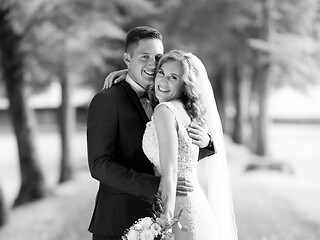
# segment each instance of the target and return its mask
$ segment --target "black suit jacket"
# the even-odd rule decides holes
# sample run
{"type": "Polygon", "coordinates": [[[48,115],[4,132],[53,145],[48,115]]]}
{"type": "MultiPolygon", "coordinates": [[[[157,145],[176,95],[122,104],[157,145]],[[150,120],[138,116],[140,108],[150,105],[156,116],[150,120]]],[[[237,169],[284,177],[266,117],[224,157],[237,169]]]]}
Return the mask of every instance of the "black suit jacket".
{"type": "Polygon", "coordinates": [[[154,175],[153,166],[142,151],[142,139],[146,124],[148,119],[140,102],[136,94],[125,80],[122,82],[95,95],[89,107],[87,122],[87,140],[88,160],[91,176],[99,181],[99,189],[97,194],[95,206],[91,222],[89,227],[89,231],[95,234],[113,236],[120,236],[139,218],[151,215],[151,204],[158,189],[160,178],[154,175]]]}

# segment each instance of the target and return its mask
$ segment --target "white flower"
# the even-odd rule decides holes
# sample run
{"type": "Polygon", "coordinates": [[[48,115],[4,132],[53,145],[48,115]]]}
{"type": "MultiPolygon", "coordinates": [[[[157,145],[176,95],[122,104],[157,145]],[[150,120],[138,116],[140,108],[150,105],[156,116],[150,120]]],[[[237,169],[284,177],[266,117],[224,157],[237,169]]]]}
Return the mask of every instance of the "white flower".
{"type": "Polygon", "coordinates": [[[154,235],[155,236],[156,236],[160,233],[162,229],[160,225],[159,224],[155,222],[155,223],[152,224],[150,228],[154,235]]]}
{"type": "Polygon", "coordinates": [[[136,223],[133,227],[133,229],[138,230],[136,231],[141,231],[143,227],[140,223],[136,223]]]}
{"type": "Polygon", "coordinates": [[[142,218],[139,222],[139,223],[142,227],[142,229],[149,229],[151,225],[153,222],[151,218],[149,217],[144,217],[146,218],[142,218]]]}
{"type": "Polygon", "coordinates": [[[126,234],[128,235],[126,235],[128,240],[137,240],[139,235],[139,232],[133,229],[132,229],[126,234]]]}
{"type": "Polygon", "coordinates": [[[143,231],[140,235],[140,239],[143,240],[153,240],[154,238],[154,236],[152,230],[145,230],[147,231],[143,231]]]}
{"type": "Polygon", "coordinates": [[[126,230],[125,236],[122,237],[122,240],[154,240],[157,236],[157,239],[166,240],[174,240],[174,236],[172,232],[172,228],[176,223],[181,229],[181,225],[179,219],[181,215],[182,209],[176,218],[171,214],[168,216],[164,214],[164,210],[161,199],[156,201],[157,205],[153,206],[154,213],[153,214],[154,218],[146,217],[138,219],[130,228],[126,230]]]}

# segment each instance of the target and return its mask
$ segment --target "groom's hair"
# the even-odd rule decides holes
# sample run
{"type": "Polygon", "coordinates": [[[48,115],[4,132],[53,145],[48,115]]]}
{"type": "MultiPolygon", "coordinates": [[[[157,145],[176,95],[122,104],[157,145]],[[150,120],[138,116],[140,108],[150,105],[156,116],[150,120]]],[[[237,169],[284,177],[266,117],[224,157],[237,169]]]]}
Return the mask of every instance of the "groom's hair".
{"type": "Polygon", "coordinates": [[[127,32],[125,44],[125,52],[127,52],[131,54],[132,55],[140,40],[145,39],[158,39],[162,41],[162,37],[161,33],[157,30],[153,28],[146,26],[141,26],[133,28],[127,32]]]}

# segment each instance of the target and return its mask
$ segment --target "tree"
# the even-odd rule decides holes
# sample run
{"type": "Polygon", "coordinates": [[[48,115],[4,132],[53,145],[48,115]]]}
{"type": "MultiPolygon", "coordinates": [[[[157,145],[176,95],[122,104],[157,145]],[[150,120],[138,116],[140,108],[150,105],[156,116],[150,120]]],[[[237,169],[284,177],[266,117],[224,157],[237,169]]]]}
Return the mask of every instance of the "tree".
{"type": "Polygon", "coordinates": [[[0,5],[0,49],[2,70],[8,97],[10,105],[9,109],[17,141],[19,153],[19,158],[21,178],[21,184],[18,196],[15,200],[14,206],[16,206],[42,198],[45,194],[45,187],[43,175],[41,170],[36,152],[34,137],[34,118],[33,113],[28,106],[25,94],[23,69],[24,63],[24,53],[21,48],[22,36],[13,28],[11,20],[11,14],[13,10],[13,6],[5,3],[9,2],[3,2],[0,5]]]}
{"type": "Polygon", "coordinates": [[[0,188],[0,227],[4,225],[6,223],[7,219],[7,210],[5,204],[4,197],[1,187],[0,188]]]}
{"type": "MultiPolygon", "coordinates": [[[[254,140],[253,151],[255,153],[262,156],[266,155],[267,151],[267,134],[266,134],[268,127],[267,128],[268,121],[267,106],[268,94],[270,86],[270,77],[271,57],[269,53],[265,52],[258,51],[256,55],[257,56],[255,74],[256,72],[254,80],[253,78],[254,86],[253,90],[255,94],[255,98],[257,101],[257,105],[258,113],[256,117],[253,126],[253,132],[256,132],[254,140]]],[[[269,42],[270,34],[270,15],[271,9],[270,4],[270,0],[261,0],[262,9],[261,14],[261,26],[258,31],[258,38],[266,42],[269,42]]]]}
{"type": "Polygon", "coordinates": [[[244,108],[245,106],[243,98],[244,96],[243,90],[244,88],[244,78],[242,72],[243,68],[240,63],[242,59],[239,59],[238,52],[234,50],[235,54],[234,55],[232,68],[233,90],[234,102],[236,113],[234,117],[234,128],[231,135],[233,142],[240,144],[244,144],[244,131],[245,121],[244,108]]]}
{"type": "MultiPolygon", "coordinates": [[[[106,68],[118,63],[121,59],[123,48],[122,46],[125,35],[123,28],[137,20],[131,21],[139,16],[141,18],[149,13],[148,9],[152,9],[152,4],[143,0],[134,2],[126,0],[118,1],[110,1],[106,4],[104,0],[95,0],[89,2],[85,0],[69,0],[67,1],[57,1],[48,8],[48,11],[35,11],[42,13],[37,18],[36,25],[33,29],[33,36],[37,43],[33,45],[36,53],[37,52],[41,55],[39,65],[45,65],[45,69],[53,75],[60,83],[62,92],[59,119],[59,127],[61,135],[61,146],[62,150],[59,182],[63,182],[71,178],[73,170],[71,162],[71,142],[72,132],[75,127],[75,118],[76,110],[71,101],[73,89],[85,82],[95,83],[97,90],[100,91],[105,74],[103,74],[106,68]],[[42,36],[44,40],[38,35],[39,29],[44,30],[49,37],[42,36]],[[92,81],[93,76],[101,81],[92,81]],[[42,50],[38,47],[42,45],[42,50]]],[[[45,2],[37,8],[43,9],[45,2]]]]}
{"type": "Polygon", "coordinates": [[[259,155],[265,155],[267,152],[266,132],[268,128],[268,120],[267,105],[268,93],[271,87],[275,87],[283,85],[290,85],[303,91],[308,85],[318,82],[319,70],[319,61],[316,56],[319,52],[319,41],[316,36],[319,34],[319,16],[320,2],[313,0],[303,2],[294,0],[279,1],[263,0],[261,3],[261,23],[256,36],[248,41],[255,51],[255,60],[251,63],[254,67],[253,88],[253,101],[252,105],[258,109],[258,114],[253,117],[253,131],[258,133],[254,138],[253,151],[259,155]]]}
{"type": "Polygon", "coordinates": [[[108,32],[115,35],[117,34],[117,29],[111,29],[107,28],[111,25],[110,20],[105,19],[107,9],[109,11],[108,5],[103,1],[98,0],[92,1],[82,1],[76,0],[60,1],[38,1],[33,5],[32,14],[26,17],[30,23],[28,25],[28,34],[24,39],[28,44],[28,66],[27,70],[32,77],[32,81],[34,85],[45,86],[51,81],[58,81],[61,87],[61,104],[57,116],[61,140],[61,154],[59,184],[72,178],[73,172],[71,149],[72,134],[76,123],[76,110],[71,101],[73,89],[83,83],[89,69],[94,67],[98,68],[104,65],[100,55],[92,45],[93,35],[97,37],[108,32]],[[74,80],[77,80],[78,84],[74,84],[74,80]]]}
{"type": "Polygon", "coordinates": [[[67,59],[65,55],[65,43],[62,39],[62,50],[61,67],[61,71],[59,75],[61,83],[61,102],[59,118],[60,122],[59,122],[61,138],[61,147],[62,149],[60,165],[60,174],[59,183],[62,183],[66,181],[71,179],[73,174],[73,170],[71,162],[71,137],[74,130],[76,122],[75,117],[75,109],[71,103],[72,87],[70,79],[68,78],[67,63],[67,59]]]}
{"type": "Polygon", "coordinates": [[[167,8],[162,20],[162,30],[170,48],[180,48],[197,53],[204,62],[215,87],[216,96],[221,96],[222,101],[217,101],[222,118],[225,132],[230,133],[234,142],[247,144],[253,152],[262,155],[267,154],[267,134],[269,118],[267,110],[268,97],[270,88],[274,88],[284,83],[297,86],[306,86],[306,83],[318,82],[319,66],[319,44],[319,32],[319,9],[320,2],[316,0],[301,1],[297,0],[276,1],[272,0],[235,0],[231,1],[211,0],[201,0],[197,1],[183,0],[181,1],[172,1],[171,7],[167,8]],[[231,95],[225,79],[231,79],[233,91],[231,95]],[[232,131],[228,130],[231,124],[232,131]],[[221,80],[225,82],[216,83],[221,80]]]}
{"type": "Polygon", "coordinates": [[[238,143],[243,144],[245,140],[244,132],[247,125],[249,103],[247,104],[249,94],[247,81],[251,77],[247,74],[249,67],[249,61],[252,56],[250,47],[247,43],[247,39],[252,33],[255,23],[254,19],[258,12],[257,3],[251,0],[239,1],[203,0],[195,2],[185,0],[181,5],[177,4],[170,14],[165,14],[165,20],[167,27],[164,35],[171,37],[172,45],[179,45],[178,48],[183,48],[198,54],[205,64],[213,84],[218,105],[225,132],[231,135],[233,140],[238,143]]]}

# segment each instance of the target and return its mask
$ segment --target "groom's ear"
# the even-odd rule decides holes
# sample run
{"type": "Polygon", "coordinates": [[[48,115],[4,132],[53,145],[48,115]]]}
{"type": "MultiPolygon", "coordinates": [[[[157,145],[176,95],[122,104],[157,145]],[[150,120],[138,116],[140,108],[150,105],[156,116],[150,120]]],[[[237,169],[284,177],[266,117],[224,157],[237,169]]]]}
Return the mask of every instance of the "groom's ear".
{"type": "Polygon", "coordinates": [[[124,52],[123,57],[124,62],[127,66],[128,68],[129,66],[131,61],[131,57],[129,53],[128,52],[124,52]]]}

